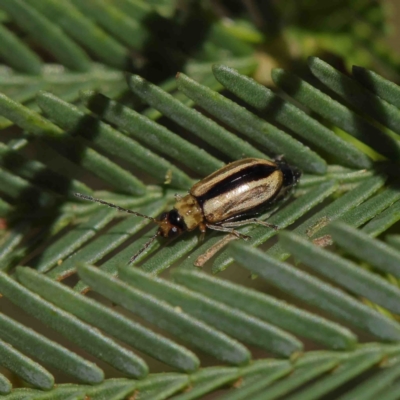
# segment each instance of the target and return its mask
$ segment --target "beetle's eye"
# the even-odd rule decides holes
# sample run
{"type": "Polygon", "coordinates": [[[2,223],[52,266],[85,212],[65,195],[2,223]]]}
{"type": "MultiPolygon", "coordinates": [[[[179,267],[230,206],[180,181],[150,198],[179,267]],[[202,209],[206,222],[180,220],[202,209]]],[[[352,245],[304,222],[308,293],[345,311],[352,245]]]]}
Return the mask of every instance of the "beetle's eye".
{"type": "Polygon", "coordinates": [[[170,224],[182,230],[185,230],[184,222],[183,219],[177,210],[173,209],[169,212],[168,216],[168,220],[170,224]]]}
{"type": "Polygon", "coordinates": [[[169,221],[171,224],[178,225],[181,221],[181,217],[177,211],[175,210],[171,210],[169,213],[169,221]]]}

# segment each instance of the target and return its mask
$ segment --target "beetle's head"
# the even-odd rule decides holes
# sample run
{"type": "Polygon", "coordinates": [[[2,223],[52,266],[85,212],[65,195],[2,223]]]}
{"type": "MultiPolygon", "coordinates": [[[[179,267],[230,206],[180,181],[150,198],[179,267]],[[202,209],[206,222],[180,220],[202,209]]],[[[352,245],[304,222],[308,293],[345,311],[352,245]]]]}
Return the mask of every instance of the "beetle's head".
{"type": "Polygon", "coordinates": [[[291,186],[289,187],[295,186],[298,182],[302,174],[301,170],[296,167],[286,164],[286,167],[282,169],[284,176],[284,185],[287,186],[291,186]]]}
{"type": "Polygon", "coordinates": [[[176,236],[186,230],[186,226],[182,217],[177,210],[173,209],[168,212],[163,213],[160,217],[158,222],[159,226],[159,235],[167,238],[171,238],[176,236]]]}
{"type": "Polygon", "coordinates": [[[279,167],[283,174],[283,187],[286,188],[290,189],[291,188],[297,184],[302,174],[301,170],[294,166],[288,164],[283,158],[284,157],[280,157],[276,159],[275,160],[275,161],[279,167]]]}
{"type": "Polygon", "coordinates": [[[283,175],[283,180],[281,189],[276,199],[277,200],[282,200],[287,199],[292,192],[294,188],[298,182],[302,174],[301,170],[294,166],[289,165],[284,159],[283,157],[277,157],[275,161],[283,175]]]}

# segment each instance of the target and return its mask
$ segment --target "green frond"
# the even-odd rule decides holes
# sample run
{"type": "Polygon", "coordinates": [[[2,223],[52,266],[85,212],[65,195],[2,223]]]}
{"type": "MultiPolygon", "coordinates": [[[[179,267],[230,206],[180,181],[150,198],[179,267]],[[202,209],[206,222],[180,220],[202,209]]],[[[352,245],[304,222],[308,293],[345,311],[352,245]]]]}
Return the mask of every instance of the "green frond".
{"type": "Polygon", "coordinates": [[[143,0],[6,0],[0,3],[0,128],[3,134],[0,149],[0,395],[5,400],[58,399],[202,399],[209,395],[222,399],[398,399],[400,382],[400,269],[399,110],[398,61],[383,40],[387,27],[385,7],[371,0],[338,0],[321,8],[316,0],[273,2],[230,2],[143,0]],[[147,243],[157,229],[150,219],[120,214],[115,210],[75,197],[79,192],[155,218],[174,205],[175,197],[186,193],[194,183],[231,161],[247,157],[270,159],[281,155],[304,172],[293,196],[263,217],[280,229],[248,225],[237,230],[252,237],[247,242],[215,232],[208,232],[203,241],[196,232],[189,232],[173,241],[154,240],[129,266],[127,261],[147,243]],[[347,74],[344,66],[360,64],[347,74]]]}

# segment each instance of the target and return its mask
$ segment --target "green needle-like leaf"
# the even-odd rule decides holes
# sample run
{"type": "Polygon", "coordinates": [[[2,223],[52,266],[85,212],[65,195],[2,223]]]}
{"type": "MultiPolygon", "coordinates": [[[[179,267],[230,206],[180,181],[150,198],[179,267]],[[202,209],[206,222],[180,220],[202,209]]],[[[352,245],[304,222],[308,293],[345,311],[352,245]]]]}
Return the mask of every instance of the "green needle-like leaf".
{"type": "Polygon", "coordinates": [[[355,335],[343,327],[315,315],[307,312],[267,295],[251,289],[246,288],[241,285],[233,284],[226,280],[218,279],[197,271],[186,269],[180,269],[173,272],[173,278],[178,282],[188,287],[194,291],[199,292],[208,298],[214,299],[224,304],[241,310],[249,314],[257,317],[295,334],[318,342],[335,349],[350,349],[354,347],[357,341],[355,335]]]}
{"type": "MultiPolygon", "coordinates": [[[[43,89],[46,85],[44,81],[41,82],[28,84],[20,86],[18,84],[13,88],[14,85],[10,84],[12,89],[10,95],[13,100],[22,103],[26,103],[32,101],[35,97],[38,91],[43,89]]],[[[37,106],[32,106],[32,109],[37,109],[37,106]]],[[[4,88],[5,93],[7,94],[7,88],[4,88]]],[[[1,82],[5,86],[7,86],[7,83],[1,82]]],[[[21,142],[26,140],[27,139],[22,139],[21,142]]],[[[12,80],[12,78],[9,79],[12,80]]]]}
{"type": "Polygon", "coordinates": [[[87,397],[100,400],[116,400],[128,398],[134,391],[137,385],[137,381],[124,379],[109,379],[111,380],[104,381],[101,385],[95,386],[86,390],[87,397]]]}
{"type": "MultiPolygon", "coordinates": [[[[134,392],[138,381],[125,379],[126,378],[121,378],[117,379],[108,379],[98,385],[92,386],[85,385],[87,386],[72,384],[59,384],[55,389],[50,392],[45,393],[37,391],[36,392],[32,391],[26,392],[30,400],[73,400],[71,399],[85,400],[89,397],[95,400],[121,400],[126,398],[134,392]]],[[[21,389],[20,393],[22,397],[24,394],[21,389]]]]}
{"type": "Polygon", "coordinates": [[[142,399],[149,400],[162,400],[168,398],[174,394],[183,390],[190,384],[189,375],[185,375],[173,373],[165,373],[163,374],[158,374],[150,375],[146,378],[138,382],[137,387],[138,390],[142,399]]]}
{"type": "MultiPolygon", "coordinates": [[[[99,385],[93,386],[92,387],[88,386],[82,388],[87,397],[98,400],[121,400],[126,398],[133,393],[137,385],[137,381],[123,378],[117,379],[110,379],[106,380],[99,385]]],[[[65,393],[71,390],[70,385],[60,385],[60,389],[64,389],[65,393]]],[[[77,394],[82,393],[79,387],[74,389],[77,394]]]]}
{"type": "Polygon", "coordinates": [[[257,395],[253,395],[252,399],[257,400],[270,400],[280,398],[284,395],[311,381],[317,377],[326,373],[336,367],[339,361],[335,360],[321,360],[307,365],[301,368],[297,368],[294,373],[280,380],[269,387],[267,392],[263,391],[257,395]]]}
{"type": "MultiPolygon", "coordinates": [[[[355,188],[338,199],[317,213],[294,229],[294,232],[306,238],[315,237],[317,233],[320,237],[323,228],[332,221],[342,217],[345,213],[355,209],[358,211],[360,207],[357,207],[371,196],[384,185],[385,178],[380,176],[375,176],[361,183],[355,188]]],[[[277,243],[268,250],[268,254],[281,260],[287,259],[291,254],[283,249],[280,243],[277,243]]]]}
{"type": "Polygon", "coordinates": [[[37,262],[34,262],[36,269],[41,272],[46,272],[73,252],[95,235],[102,228],[113,219],[116,214],[116,210],[106,208],[102,208],[88,221],[80,225],[66,234],[53,244],[47,247],[45,251],[37,258],[37,262]]]}
{"type": "Polygon", "coordinates": [[[299,184],[299,189],[310,188],[327,181],[333,180],[340,184],[340,190],[344,192],[350,190],[358,183],[373,176],[374,175],[373,171],[369,170],[353,170],[338,166],[328,166],[327,172],[328,173],[322,176],[306,174],[302,175],[299,184]]]}
{"type": "Polygon", "coordinates": [[[188,188],[191,184],[191,180],[187,175],[170,163],[145,148],[135,141],[118,132],[110,126],[102,122],[96,118],[79,110],[78,108],[64,101],[49,93],[41,92],[37,98],[38,103],[45,113],[51,117],[55,122],[74,135],[80,135],[89,141],[95,144],[104,151],[118,157],[131,164],[136,168],[153,176],[163,183],[169,170],[171,177],[171,185],[180,188],[188,188]]]}
{"type": "Polygon", "coordinates": [[[83,145],[82,141],[72,139],[68,134],[64,132],[58,127],[37,113],[1,94],[0,95],[0,113],[28,132],[40,138],[46,138],[61,154],[75,162],[77,162],[106,181],[126,192],[139,195],[144,193],[145,187],[140,181],[124,170],[97,152],[83,145]]]}
{"type": "Polygon", "coordinates": [[[59,307],[109,334],[135,348],[142,351],[155,358],[181,370],[188,372],[196,370],[199,364],[197,357],[190,351],[126,318],[109,308],[107,308],[94,301],[79,294],[65,286],[35,272],[33,269],[18,267],[17,272],[17,276],[20,282],[28,288],[59,307]]]}
{"type": "Polygon", "coordinates": [[[378,395],[379,395],[380,400],[395,400],[399,398],[398,394],[400,389],[400,384],[399,384],[395,382],[388,386],[387,386],[386,390],[381,391],[378,395]]]}
{"type": "Polygon", "coordinates": [[[368,122],[353,111],[327,95],[318,89],[291,73],[281,69],[274,69],[272,72],[272,77],[276,85],[287,93],[292,97],[327,120],[345,131],[383,155],[396,160],[400,160],[400,145],[397,140],[368,122]]]}
{"type": "Polygon", "coordinates": [[[335,389],[354,378],[378,363],[382,358],[382,354],[378,349],[361,349],[351,354],[344,358],[339,366],[334,372],[312,384],[312,385],[289,397],[288,400],[316,400],[327,394],[334,389],[335,389]]]}
{"type": "Polygon", "coordinates": [[[204,175],[208,175],[223,166],[223,162],[212,156],[202,149],[188,142],[166,128],[133,110],[100,94],[93,92],[85,92],[81,94],[86,106],[106,121],[115,125],[129,136],[132,136],[155,150],[177,160],[190,168],[198,174],[204,175]]]}
{"type": "Polygon", "coordinates": [[[354,80],[341,73],[322,60],[316,57],[309,57],[309,66],[312,73],[322,82],[353,106],[377,120],[400,135],[400,112],[397,108],[371,93],[371,92],[360,85],[354,80]]]}
{"type": "MultiPolygon", "coordinates": [[[[395,202],[399,200],[400,196],[400,191],[394,186],[390,186],[373,196],[358,206],[350,209],[340,216],[337,220],[344,222],[349,225],[354,227],[358,227],[376,216],[395,202]]],[[[312,237],[317,239],[324,236],[330,234],[329,229],[330,224],[317,231],[317,234],[313,233],[312,237]]]]}
{"type": "Polygon", "coordinates": [[[159,327],[176,335],[181,339],[225,362],[236,364],[243,364],[248,362],[250,355],[247,349],[239,343],[213,328],[173,307],[165,302],[127,285],[121,281],[114,278],[110,280],[110,276],[96,268],[87,266],[79,266],[78,271],[81,279],[89,285],[94,290],[99,291],[105,296],[159,327]]]}
{"type": "Polygon", "coordinates": [[[11,392],[12,388],[12,384],[11,383],[4,375],[0,374],[0,395],[6,395],[11,392]]]}
{"type": "Polygon", "coordinates": [[[29,291],[9,277],[4,274],[0,274],[0,292],[15,304],[19,306],[31,315],[37,318],[50,327],[54,329],[95,356],[109,363],[129,376],[142,377],[146,375],[148,371],[147,366],[143,360],[128,350],[120,346],[110,339],[101,334],[98,330],[83,322],[74,316],[54,306],[37,295],[29,291]]]}
{"type": "Polygon", "coordinates": [[[59,27],[38,12],[23,0],[3,1],[0,7],[10,14],[17,24],[23,29],[46,49],[50,51],[61,63],[66,65],[69,69],[80,71],[87,71],[90,67],[90,63],[89,59],[82,49],[78,46],[61,31],[59,27]]]}
{"type": "Polygon", "coordinates": [[[400,400],[399,372],[400,342],[400,257],[398,163],[400,159],[400,109],[399,61],[385,42],[389,26],[381,2],[366,0],[341,0],[316,8],[309,2],[213,2],[166,0],[0,0],[0,128],[3,134],[0,151],[0,398],[6,400],[189,400],[217,397],[226,400],[270,399],[309,400],[326,399],[400,400]],[[155,235],[159,224],[75,197],[78,192],[154,218],[173,208],[177,198],[185,195],[194,183],[233,161],[249,157],[266,159],[280,156],[303,172],[293,194],[257,218],[278,226],[278,230],[253,224],[236,227],[239,232],[251,237],[247,242],[227,233],[208,230],[204,236],[196,229],[171,239],[155,235]],[[345,70],[353,63],[366,67],[353,67],[353,78],[345,70]],[[312,57],[318,54],[329,54],[325,61],[312,57]],[[224,271],[223,280],[211,274],[224,271]]]}
{"type": "MultiPolygon", "coordinates": [[[[2,90],[16,101],[25,102],[33,99],[39,90],[51,90],[53,94],[57,95],[65,99],[68,97],[79,98],[79,93],[75,90],[93,89],[95,88],[104,90],[109,94],[111,89],[118,89],[117,94],[126,89],[126,84],[123,78],[123,72],[107,68],[100,64],[92,63],[90,71],[84,72],[80,72],[65,70],[61,74],[52,64],[45,64],[42,69],[41,75],[37,76],[15,73],[0,74],[0,83],[2,90]]],[[[38,109],[35,104],[31,104],[32,108],[38,109]]]]}
{"type": "Polygon", "coordinates": [[[0,248],[0,261],[1,265],[0,269],[5,270],[8,266],[9,258],[16,248],[23,240],[25,236],[30,229],[30,223],[23,222],[14,226],[10,229],[8,233],[2,241],[0,248]]]}
{"type": "MultiPolygon", "coordinates": [[[[154,235],[155,231],[150,231],[122,250],[117,254],[102,264],[99,268],[101,270],[112,276],[117,276],[119,267],[128,263],[132,256],[138,253],[154,235]]],[[[162,239],[153,242],[136,258],[135,263],[136,264],[140,262],[161,247],[162,243],[162,239]]],[[[162,265],[158,266],[162,270],[168,267],[170,259],[175,259],[175,252],[168,252],[170,257],[166,257],[166,261],[161,256],[164,252],[159,252],[157,255],[157,259],[163,259],[162,265]]],[[[77,291],[83,293],[87,292],[90,288],[88,285],[81,281],[73,288],[77,291]]],[[[183,238],[184,244],[188,241],[183,238]]],[[[181,241],[176,243],[181,243],[181,247],[182,245],[181,241]]]]}
{"type": "MultiPolygon", "coordinates": [[[[268,222],[276,225],[281,229],[283,229],[290,225],[299,218],[304,215],[327,198],[334,193],[337,188],[336,184],[332,180],[327,182],[323,183],[303,196],[297,199],[288,205],[268,219],[268,222]]],[[[276,231],[262,227],[257,227],[251,230],[240,229],[241,233],[251,233],[251,238],[248,242],[250,246],[258,246],[276,234],[276,231]]],[[[227,266],[233,262],[233,259],[229,249],[226,249],[217,257],[214,263],[213,270],[214,274],[220,272],[227,268],[227,266]]],[[[204,252],[206,246],[202,246],[203,248],[199,249],[199,253],[204,252]]],[[[190,266],[193,266],[193,260],[190,260],[190,266]]],[[[184,265],[189,266],[188,260],[184,265]]]]}
{"type": "Polygon", "coordinates": [[[384,190],[373,196],[358,207],[350,210],[343,214],[338,220],[342,221],[352,226],[358,227],[368,221],[373,217],[374,217],[394,203],[398,201],[400,197],[400,192],[396,186],[387,186],[384,190]]]}
{"type": "Polygon", "coordinates": [[[311,173],[322,174],[326,172],[326,163],[322,158],[305,146],[284,132],[272,125],[266,122],[232,101],[206,87],[201,85],[181,73],[177,76],[178,86],[179,90],[193,100],[200,106],[220,120],[227,124],[232,128],[237,130],[250,139],[258,143],[270,153],[277,155],[284,155],[288,161],[298,166],[300,169],[311,173]]]}
{"type": "Polygon", "coordinates": [[[95,54],[107,64],[121,69],[125,68],[128,57],[128,51],[116,40],[104,31],[89,18],[82,13],[69,2],[60,2],[56,0],[46,0],[40,1],[30,0],[26,0],[33,7],[42,13],[50,20],[65,31],[77,42],[81,44],[95,54]]]}
{"type": "Polygon", "coordinates": [[[7,195],[16,203],[23,205],[28,205],[33,208],[42,207],[48,207],[54,205],[56,199],[55,195],[42,190],[36,186],[30,183],[26,180],[5,170],[0,167],[0,191],[4,193],[6,191],[7,195]]]}
{"type": "Polygon", "coordinates": [[[244,267],[285,292],[348,322],[350,324],[369,332],[382,339],[388,341],[398,341],[400,337],[400,325],[372,309],[362,304],[342,291],[333,287],[314,277],[255,249],[239,243],[236,243],[230,246],[236,260],[244,267]]]}
{"type": "Polygon", "coordinates": [[[0,25],[0,53],[4,61],[17,70],[26,73],[35,75],[40,74],[42,68],[42,64],[41,60],[36,53],[35,53],[26,45],[11,31],[1,24],[0,25]],[[13,51],[9,51],[12,47],[13,51]]]}
{"type": "Polygon", "coordinates": [[[372,92],[383,99],[390,103],[395,107],[400,108],[400,87],[396,84],[385,78],[373,71],[357,66],[353,66],[352,70],[354,78],[367,88],[372,92]]]}
{"type": "MultiPolygon", "coordinates": [[[[149,3],[138,0],[114,0],[114,4],[122,11],[137,21],[141,21],[150,16],[155,11],[154,4],[149,3]]],[[[174,6],[170,1],[169,7],[173,7],[174,6]]]]}
{"type": "Polygon", "coordinates": [[[72,139],[68,137],[64,137],[61,144],[53,140],[46,140],[44,141],[60,154],[75,163],[80,164],[83,168],[87,169],[97,176],[105,182],[112,185],[116,189],[124,193],[128,193],[136,196],[145,194],[145,185],[131,173],[110,160],[96,151],[90,148],[79,138],[72,139]]]}
{"type": "Polygon", "coordinates": [[[23,325],[0,313],[0,320],[1,324],[0,335],[1,339],[9,343],[13,346],[39,360],[45,364],[50,365],[68,374],[82,382],[90,384],[97,384],[103,381],[104,377],[103,371],[93,363],[85,360],[81,357],[63,347],[57,343],[52,341],[37,333],[31,329],[23,325]]]}
{"type": "MultiPolygon", "coordinates": [[[[326,277],[331,281],[336,283],[354,294],[364,297],[376,303],[397,314],[400,313],[400,289],[379,276],[361,268],[352,262],[343,258],[312,243],[291,232],[279,232],[280,241],[284,247],[288,249],[293,256],[310,267],[319,274],[326,277]]],[[[341,225],[333,225],[339,228],[334,232],[339,235],[343,233],[344,227],[341,225]]]]}
{"type": "Polygon", "coordinates": [[[154,275],[158,275],[164,270],[168,268],[175,262],[187,254],[197,246],[200,240],[198,231],[190,234],[186,234],[186,237],[178,238],[173,242],[168,244],[164,247],[162,252],[157,252],[154,256],[147,260],[142,264],[140,268],[144,271],[150,274],[154,275]]]}
{"type": "Polygon", "coordinates": [[[12,391],[13,392],[6,397],[5,395],[3,399],[10,400],[34,400],[38,398],[43,400],[43,398],[46,400],[49,394],[52,394],[54,400],[59,400],[61,391],[64,396],[63,400],[65,400],[66,396],[70,397],[71,393],[76,393],[77,391],[76,389],[72,389],[66,390],[63,388],[58,387],[46,393],[40,390],[31,389],[25,388],[17,388],[12,391]]]}
{"type": "Polygon", "coordinates": [[[380,391],[386,388],[394,382],[400,375],[400,362],[399,357],[391,360],[387,366],[381,371],[372,378],[369,379],[365,382],[347,393],[339,398],[341,400],[349,400],[358,398],[368,400],[372,400],[377,398],[381,398],[379,395],[380,391]]]}
{"type": "MultiPolygon", "coordinates": [[[[53,279],[60,280],[70,275],[75,272],[77,263],[94,263],[100,260],[130,237],[152,221],[139,217],[132,216],[125,219],[111,228],[100,236],[73,254],[63,262],[52,269],[47,275],[53,279]]],[[[135,210],[141,213],[153,217],[157,217],[165,208],[166,204],[165,200],[161,200],[135,210]]],[[[82,226],[77,229],[82,230],[82,226]]],[[[127,257],[127,262],[131,258],[127,257]]]]}
{"type": "MultiPolygon", "coordinates": [[[[0,340],[0,365],[8,369],[33,386],[44,390],[48,390],[52,388],[54,384],[54,379],[52,375],[40,365],[28,358],[4,341],[0,340]]],[[[2,391],[0,388],[0,394],[2,391]]]]}
{"type": "Polygon", "coordinates": [[[362,231],[367,234],[373,237],[379,236],[380,234],[388,229],[398,221],[400,220],[400,201],[397,201],[392,205],[369,221],[366,225],[362,227],[362,231]]]}
{"type": "Polygon", "coordinates": [[[230,390],[227,394],[219,398],[221,400],[246,400],[252,398],[252,396],[260,392],[272,384],[272,383],[293,372],[293,366],[290,362],[286,362],[274,360],[263,360],[261,361],[256,361],[248,367],[242,368],[242,374],[243,382],[239,388],[234,391],[230,390]]]}
{"type": "Polygon", "coordinates": [[[13,210],[13,207],[8,203],[2,199],[0,199],[0,217],[4,217],[7,216],[11,214],[13,210]]]}
{"type": "Polygon", "coordinates": [[[134,18],[115,7],[113,3],[107,2],[100,0],[92,0],[89,2],[83,2],[79,0],[70,0],[84,15],[90,15],[92,19],[98,22],[106,30],[114,35],[116,39],[123,43],[130,48],[139,49],[144,45],[149,37],[149,33],[145,26],[138,23],[134,18]]]}
{"type": "Polygon", "coordinates": [[[174,400],[193,400],[198,399],[212,391],[222,386],[230,383],[236,380],[240,377],[240,370],[238,369],[218,367],[204,369],[192,375],[190,381],[193,386],[191,390],[187,392],[173,397],[174,400]]]}
{"type": "Polygon", "coordinates": [[[297,107],[275,94],[269,89],[250,78],[239,73],[232,68],[217,64],[213,66],[213,72],[217,80],[226,88],[270,119],[277,122],[290,129],[307,141],[313,144],[334,157],[340,164],[356,168],[366,168],[371,167],[371,161],[366,155],[351,144],[336,136],[333,132],[311,117],[297,107]]]}
{"type": "Polygon", "coordinates": [[[92,191],[86,185],[76,180],[72,180],[51,170],[45,165],[38,161],[28,159],[21,155],[16,151],[4,144],[0,142],[0,163],[10,171],[30,181],[35,184],[45,188],[50,189],[58,193],[72,197],[74,192],[80,192],[88,194],[92,191]]]}
{"type": "Polygon", "coordinates": [[[136,75],[131,75],[128,79],[129,88],[144,101],[167,116],[171,119],[191,132],[232,159],[240,159],[246,157],[266,158],[266,155],[245,141],[234,135],[207,117],[183,104],[172,96],[156,86],[136,75]]]}
{"type": "Polygon", "coordinates": [[[236,338],[250,344],[261,347],[271,352],[284,356],[290,356],[293,352],[302,350],[302,344],[293,336],[274,326],[264,322],[257,318],[245,314],[237,309],[233,309],[223,304],[195,292],[189,290],[184,287],[152,276],[137,269],[126,267],[120,269],[120,278],[147,293],[151,293],[154,297],[161,298],[172,305],[180,307],[183,311],[236,338]],[[250,336],[247,332],[251,332],[250,336]]]}
{"type": "Polygon", "coordinates": [[[398,234],[390,234],[386,236],[385,239],[390,245],[397,249],[399,249],[400,247],[400,235],[398,234]]]}
{"type": "Polygon", "coordinates": [[[334,222],[329,228],[334,240],[342,247],[351,254],[365,261],[383,272],[390,273],[400,278],[400,252],[384,243],[372,238],[363,232],[345,224],[340,222],[334,222]]]}

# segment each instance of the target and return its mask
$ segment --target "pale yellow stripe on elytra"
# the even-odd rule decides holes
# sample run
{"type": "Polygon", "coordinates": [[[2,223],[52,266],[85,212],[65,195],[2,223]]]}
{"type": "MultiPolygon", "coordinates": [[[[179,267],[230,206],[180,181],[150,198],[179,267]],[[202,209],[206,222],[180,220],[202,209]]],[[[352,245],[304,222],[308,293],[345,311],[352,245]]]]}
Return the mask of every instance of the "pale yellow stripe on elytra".
{"type": "Polygon", "coordinates": [[[283,181],[283,175],[281,171],[277,170],[267,177],[259,180],[249,182],[238,187],[232,190],[206,201],[203,205],[203,210],[205,218],[208,223],[217,223],[230,218],[244,213],[261,205],[266,203],[281,189],[283,181]]]}
{"type": "Polygon", "coordinates": [[[276,164],[270,161],[262,159],[250,158],[239,160],[228,164],[210,175],[197,183],[191,188],[190,192],[194,197],[199,197],[205,194],[219,182],[223,180],[231,175],[236,173],[243,169],[247,168],[253,165],[258,165],[262,164],[270,166],[276,166],[276,164]]]}

